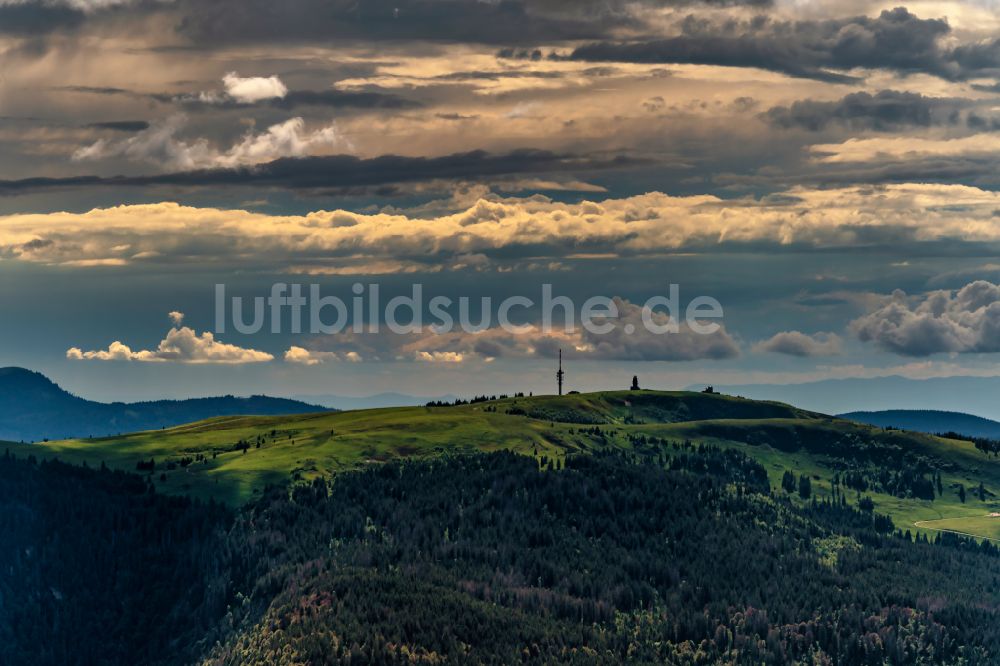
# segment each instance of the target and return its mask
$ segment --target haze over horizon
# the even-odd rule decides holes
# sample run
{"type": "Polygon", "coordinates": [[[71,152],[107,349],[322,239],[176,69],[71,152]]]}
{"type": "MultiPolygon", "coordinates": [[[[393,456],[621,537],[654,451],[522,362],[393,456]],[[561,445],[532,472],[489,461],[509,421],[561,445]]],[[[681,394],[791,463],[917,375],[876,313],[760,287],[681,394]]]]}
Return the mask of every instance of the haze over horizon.
{"type": "MultiPolygon", "coordinates": [[[[850,412],[917,411],[925,410],[958,413],[1000,421],[1000,408],[992,398],[1000,389],[1000,378],[963,376],[910,379],[899,376],[832,379],[788,384],[720,384],[713,387],[717,392],[759,400],[779,401],[815,412],[834,415],[850,412]]],[[[333,393],[319,391],[294,393],[271,392],[266,385],[255,384],[253,391],[239,386],[224,394],[207,390],[179,390],[171,394],[152,384],[141,384],[137,390],[132,387],[87,392],[88,384],[81,391],[52,377],[46,377],[59,387],[80,398],[100,403],[132,403],[153,401],[216,398],[227,395],[245,398],[262,395],[340,410],[364,409],[423,405],[432,401],[450,402],[459,399],[467,400],[479,395],[513,394],[522,390],[485,388],[464,393],[410,393],[391,391],[372,393],[333,393]]],[[[597,392],[622,389],[605,376],[603,382],[595,379],[593,384],[566,388],[585,392],[597,392]]],[[[651,384],[643,381],[641,385],[645,389],[700,391],[706,388],[705,384],[697,383],[684,386],[651,384]]],[[[522,392],[541,396],[554,394],[552,386],[522,392]]],[[[13,368],[0,368],[1,373],[13,368]]]]}
{"type": "MultiPolygon", "coordinates": [[[[102,401],[235,394],[432,395],[554,390],[555,352],[565,349],[569,389],[625,388],[634,373],[648,386],[791,384],[842,378],[1000,377],[1000,202],[996,132],[1000,125],[1000,23],[995,2],[659,1],[585,0],[287,2],[275,13],[262,3],[120,0],[0,1],[0,364],[40,371],[75,393],[102,401]],[[679,284],[682,304],[710,296],[724,307],[723,327],[712,336],[635,334],[511,334],[495,324],[482,333],[316,334],[305,332],[214,333],[216,284],[233,296],[265,297],[275,283],[317,284],[347,300],[354,284],[379,284],[385,302],[420,283],[428,297],[538,297],[543,283],[581,307],[591,296],[617,297],[621,322],[639,322],[641,304],[679,284]]],[[[538,326],[539,308],[517,309],[517,323],[538,326]]]]}

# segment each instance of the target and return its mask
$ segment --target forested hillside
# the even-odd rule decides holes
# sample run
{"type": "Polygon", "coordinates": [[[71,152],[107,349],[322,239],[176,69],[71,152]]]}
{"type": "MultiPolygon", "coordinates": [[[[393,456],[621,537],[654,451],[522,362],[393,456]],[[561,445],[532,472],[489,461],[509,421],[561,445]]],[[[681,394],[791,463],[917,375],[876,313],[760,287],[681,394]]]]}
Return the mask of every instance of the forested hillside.
{"type": "Polygon", "coordinates": [[[231,415],[262,415],[295,414],[324,411],[324,408],[293,400],[258,395],[245,398],[229,396],[180,400],[162,400],[132,403],[102,403],[84,399],[67,392],[43,375],[20,368],[0,368],[0,440],[29,442],[74,437],[100,437],[173,426],[212,417],[231,415]]]}
{"type": "Polygon", "coordinates": [[[228,604],[227,573],[218,569],[217,560],[224,547],[223,535],[232,513],[216,504],[196,504],[185,498],[164,496],[152,492],[146,481],[136,475],[14,458],[7,452],[0,462],[0,664],[94,664],[183,663],[194,659],[212,643],[213,632],[228,604]]]}
{"type": "Polygon", "coordinates": [[[382,464],[288,489],[275,488],[237,512],[155,493],[148,480],[130,474],[0,458],[0,514],[5,538],[0,545],[0,643],[6,663],[62,664],[95,663],[321,664],[326,663],[748,663],[989,664],[1000,649],[1000,561],[995,547],[944,534],[934,543],[912,538],[852,491],[828,501],[793,502],[785,491],[770,486],[765,468],[737,451],[677,444],[655,453],[598,453],[557,462],[501,452],[382,464]]]}

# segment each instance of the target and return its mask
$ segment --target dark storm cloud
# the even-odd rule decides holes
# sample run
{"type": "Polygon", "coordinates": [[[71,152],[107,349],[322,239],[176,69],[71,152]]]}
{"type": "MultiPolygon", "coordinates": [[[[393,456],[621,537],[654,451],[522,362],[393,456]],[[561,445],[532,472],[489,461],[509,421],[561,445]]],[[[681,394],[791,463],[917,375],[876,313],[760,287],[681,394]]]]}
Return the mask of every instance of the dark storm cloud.
{"type": "MultiPolygon", "coordinates": [[[[182,17],[177,31],[195,44],[262,42],[312,42],[340,38],[400,40],[419,39],[455,42],[514,43],[537,40],[593,38],[604,34],[606,29],[599,21],[589,20],[565,3],[537,3],[506,0],[488,3],[471,0],[294,0],[278,4],[268,0],[227,0],[209,3],[193,0],[180,4],[182,17]],[[553,4],[554,11],[533,12],[535,6],[553,4]]],[[[619,24],[627,19],[627,15],[604,12],[605,21],[619,24]]]]}
{"type": "Polygon", "coordinates": [[[1000,38],[978,43],[957,46],[952,53],[952,57],[955,63],[964,70],[970,71],[994,70],[1000,67],[1000,38]]]}
{"type": "Polygon", "coordinates": [[[86,17],[84,12],[64,5],[30,2],[0,5],[0,34],[27,36],[44,35],[59,30],[77,27],[83,23],[86,17]]]}
{"type": "Polygon", "coordinates": [[[774,173],[761,178],[737,176],[732,178],[720,177],[718,182],[726,182],[761,185],[765,184],[769,187],[779,187],[800,184],[838,186],[858,184],[890,184],[914,182],[971,185],[989,190],[1000,190],[1000,159],[988,155],[980,156],[926,156],[919,159],[905,158],[896,158],[877,163],[850,163],[842,165],[822,165],[818,167],[799,165],[786,173],[774,173]]]}
{"type": "Polygon", "coordinates": [[[101,129],[125,132],[139,132],[149,129],[150,125],[147,121],[133,120],[135,121],[110,121],[90,123],[86,127],[94,129],[101,129]]]}
{"type": "Polygon", "coordinates": [[[873,95],[866,92],[850,94],[837,101],[829,102],[806,100],[798,101],[789,106],[773,107],[761,116],[771,125],[785,129],[798,128],[814,131],[820,131],[832,125],[838,125],[857,130],[867,129],[881,131],[910,127],[929,127],[935,125],[956,124],[959,120],[959,109],[969,106],[971,101],[931,98],[915,93],[886,90],[873,95]]]}
{"type": "Polygon", "coordinates": [[[399,184],[440,180],[473,180],[522,174],[553,173],[571,173],[614,169],[641,165],[641,160],[625,157],[599,158],[526,149],[503,154],[475,151],[439,157],[407,157],[391,155],[367,159],[346,155],[322,157],[284,158],[260,165],[230,169],[206,169],[147,176],[36,178],[0,181],[0,194],[15,195],[42,189],[61,188],[145,186],[218,187],[236,187],[245,186],[327,191],[360,188],[380,188],[381,193],[392,193],[392,187],[399,184]]]}
{"type": "Polygon", "coordinates": [[[138,94],[125,89],[116,87],[82,86],[61,86],[53,89],[60,91],[91,94],[104,95],[134,95],[138,94]]]}
{"type": "Polygon", "coordinates": [[[64,86],[55,89],[67,92],[146,99],[160,104],[177,105],[190,110],[247,108],[253,106],[266,106],[286,110],[303,107],[350,108],[363,109],[404,109],[421,107],[421,103],[396,94],[369,90],[365,91],[319,90],[292,90],[282,98],[272,98],[253,103],[241,102],[223,93],[205,95],[200,93],[147,93],[114,87],[64,86]]]}
{"type": "Polygon", "coordinates": [[[833,307],[852,304],[853,300],[840,294],[807,294],[795,298],[793,302],[804,307],[833,307]]]}
{"type": "Polygon", "coordinates": [[[1000,82],[996,82],[992,84],[972,84],[972,88],[977,91],[993,93],[1000,93],[1000,82]]]}
{"type": "Polygon", "coordinates": [[[270,105],[277,108],[290,109],[301,107],[326,107],[339,108],[343,107],[360,108],[377,108],[396,109],[415,108],[422,105],[418,102],[405,98],[395,94],[370,91],[344,91],[332,89],[320,91],[301,90],[291,91],[283,98],[270,100],[270,105]]]}
{"type": "Polygon", "coordinates": [[[281,98],[273,98],[256,102],[243,102],[223,94],[215,96],[207,96],[199,94],[181,94],[177,95],[158,93],[147,95],[151,100],[166,104],[176,104],[192,110],[199,110],[215,108],[230,109],[257,106],[266,106],[286,110],[304,107],[347,108],[366,109],[405,109],[421,107],[421,103],[395,94],[372,91],[346,91],[332,89],[319,91],[309,90],[291,91],[281,98]]]}
{"type": "Polygon", "coordinates": [[[327,41],[332,38],[395,40],[419,40],[502,44],[599,38],[622,26],[641,27],[642,23],[633,10],[633,6],[672,7],[710,6],[719,7],[747,6],[767,7],[772,0],[605,0],[346,0],[290,0],[280,3],[263,0],[224,0],[213,2],[187,0],[179,3],[181,16],[178,31],[194,44],[327,41]]]}
{"type": "Polygon", "coordinates": [[[984,118],[974,113],[970,113],[967,118],[967,123],[970,128],[976,131],[997,131],[1000,127],[1000,119],[996,118],[984,118]]]}
{"type": "Polygon", "coordinates": [[[537,78],[546,79],[561,79],[566,75],[562,72],[538,70],[514,70],[510,71],[459,71],[435,76],[432,80],[445,81],[484,80],[497,81],[505,79],[537,78]]]}
{"type": "Polygon", "coordinates": [[[864,16],[830,20],[776,21],[762,15],[743,23],[733,20],[717,21],[689,16],[680,25],[680,34],[673,37],[632,42],[598,42],[578,47],[567,56],[553,57],[593,62],[672,63],[754,67],[796,76],[831,82],[847,82],[856,80],[842,72],[857,68],[885,69],[904,74],[925,73],[951,80],[963,80],[1000,68],[1000,40],[974,45],[948,46],[945,39],[952,31],[944,19],[922,19],[900,7],[884,11],[876,18],[864,16]]]}
{"type": "Polygon", "coordinates": [[[292,43],[328,43],[330,39],[384,40],[393,41],[416,40],[499,44],[601,38],[622,27],[641,28],[644,22],[636,7],[769,7],[773,0],[285,0],[279,3],[267,0],[134,0],[83,11],[63,0],[28,0],[0,6],[0,33],[28,36],[75,29],[87,23],[142,21],[155,14],[173,17],[176,31],[188,44],[162,47],[172,49],[211,49],[229,44],[292,43]]]}

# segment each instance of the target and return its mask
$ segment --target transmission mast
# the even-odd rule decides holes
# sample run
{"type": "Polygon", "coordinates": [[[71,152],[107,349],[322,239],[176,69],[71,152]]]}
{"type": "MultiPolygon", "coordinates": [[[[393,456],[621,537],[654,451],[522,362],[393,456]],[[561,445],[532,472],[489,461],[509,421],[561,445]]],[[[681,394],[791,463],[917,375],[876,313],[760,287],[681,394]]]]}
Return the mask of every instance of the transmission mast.
{"type": "Polygon", "coordinates": [[[559,365],[558,370],[556,374],[558,386],[558,394],[560,397],[563,393],[563,388],[564,372],[562,366],[562,351],[560,348],[559,353],[559,365]]]}

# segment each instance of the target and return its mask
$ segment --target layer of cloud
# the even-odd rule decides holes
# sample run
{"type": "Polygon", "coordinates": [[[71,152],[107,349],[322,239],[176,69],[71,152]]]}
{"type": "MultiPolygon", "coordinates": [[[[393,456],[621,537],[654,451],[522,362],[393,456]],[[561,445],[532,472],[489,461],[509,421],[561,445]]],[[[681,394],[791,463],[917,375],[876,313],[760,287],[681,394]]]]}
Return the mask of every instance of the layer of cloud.
{"type": "Polygon", "coordinates": [[[82,9],[65,4],[34,2],[0,2],[0,34],[23,36],[35,36],[47,34],[59,30],[74,29],[83,24],[86,19],[86,14],[82,9]]]}
{"type": "Polygon", "coordinates": [[[284,0],[280,13],[264,0],[162,0],[156,3],[131,0],[6,0],[0,4],[0,23],[10,34],[31,35],[73,31],[86,24],[114,23],[132,25],[165,15],[186,42],[203,50],[245,44],[279,43],[283,45],[325,43],[331,39],[364,40],[504,43],[594,38],[625,28],[634,30],[644,26],[651,9],[666,7],[768,7],[772,0],[504,0],[500,2],[476,0],[367,0],[361,5],[353,0],[284,0]]]}
{"type": "Polygon", "coordinates": [[[145,187],[176,186],[194,188],[229,187],[263,187],[324,192],[351,191],[374,188],[384,195],[399,185],[447,180],[475,181],[481,179],[497,179],[543,173],[550,176],[612,170],[643,165],[644,161],[621,156],[587,156],[532,149],[515,150],[504,154],[492,154],[481,150],[435,157],[416,157],[393,155],[365,158],[342,154],[329,156],[287,157],[241,167],[197,168],[197,164],[231,164],[251,157],[262,160],[269,150],[324,146],[339,139],[334,125],[304,134],[298,119],[293,119],[257,135],[249,133],[239,143],[224,154],[213,148],[203,139],[188,141],[175,138],[183,122],[170,120],[125,141],[99,141],[77,152],[77,160],[97,159],[117,155],[137,160],[191,170],[145,176],[76,176],[60,178],[39,177],[16,180],[0,181],[0,194],[22,194],[45,189],[145,187]]]}
{"type": "MultiPolygon", "coordinates": [[[[710,333],[693,330],[686,321],[678,323],[676,333],[660,333],[645,325],[642,306],[620,298],[614,298],[615,308],[618,313],[613,330],[607,333],[601,333],[582,327],[579,331],[582,344],[576,347],[577,352],[588,358],[645,361],[686,361],[704,359],[718,360],[729,359],[739,356],[739,345],[721,324],[710,333]]],[[[663,311],[655,310],[647,315],[656,327],[666,327],[671,318],[663,311]]],[[[599,325],[602,320],[594,320],[599,325]]]]}
{"type": "Polygon", "coordinates": [[[168,203],[97,209],[84,213],[23,214],[0,217],[0,259],[72,266],[177,265],[202,262],[314,273],[428,271],[455,268],[466,270],[502,269],[530,257],[537,266],[548,266],[554,260],[641,256],[717,249],[802,252],[843,248],[893,248],[926,243],[925,254],[935,242],[951,255],[962,242],[979,255],[985,243],[1000,243],[995,211],[1000,210],[1000,194],[963,186],[933,185],[896,185],[882,188],[859,187],[823,190],[796,189],[767,198],[725,200],[711,196],[674,197],[659,193],[575,204],[556,201],[537,195],[526,198],[484,197],[457,212],[424,218],[398,213],[365,214],[341,210],[284,216],[207,208],[194,208],[168,203]]]}
{"type": "Polygon", "coordinates": [[[1000,136],[990,133],[951,138],[930,138],[903,136],[859,138],[836,144],[818,144],[811,146],[811,151],[816,160],[826,164],[844,163],[849,164],[870,162],[875,163],[906,159],[911,160],[932,158],[967,157],[993,157],[1000,148],[1000,136]]]}
{"type": "Polygon", "coordinates": [[[140,132],[149,129],[150,125],[147,121],[137,120],[129,120],[127,121],[104,121],[87,124],[87,127],[95,129],[106,130],[111,130],[121,132],[140,132]]]}
{"type": "MultiPolygon", "coordinates": [[[[655,326],[646,326],[642,306],[616,296],[612,301],[617,317],[594,317],[589,328],[578,324],[567,331],[561,324],[544,327],[535,323],[519,325],[516,329],[493,326],[474,331],[460,328],[446,331],[426,329],[415,333],[398,334],[387,331],[359,334],[347,331],[316,341],[318,346],[329,345],[324,351],[309,354],[333,353],[342,356],[346,353],[355,353],[372,360],[451,364],[525,358],[555,358],[561,349],[566,358],[597,360],[682,362],[687,361],[732,359],[740,355],[739,344],[721,324],[704,331],[693,330],[686,322],[678,322],[675,330],[665,331],[670,319],[666,311],[655,309],[647,315],[655,326]]],[[[700,324],[712,324],[708,319],[700,324]]]]}
{"type": "Polygon", "coordinates": [[[134,350],[129,346],[119,341],[112,342],[105,350],[84,351],[76,346],[66,351],[66,357],[71,360],[124,361],[196,364],[220,364],[233,365],[274,361],[272,354],[217,341],[211,332],[197,333],[189,327],[179,326],[184,316],[180,313],[172,312],[171,317],[175,324],[154,350],[134,350]]]}
{"type": "MultiPolygon", "coordinates": [[[[146,117],[159,128],[167,114],[183,109],[193,123],[173,134],[175,152],[185,158],[206,143],[210,152],[225,156],[233,146],[235,123],[256,123],[255,135],[286,117],[279,110],[299,109],[309,131],[328,125],[323,108],[356,108],[336,115],[341,137],[350,136],[359,162],[328,158],[334,149],[309,150],[323,161],[262,163],[251,160],[202,159],[185,173],[182,160],[160,162],[156,152],[148,163],[176,172],[108,179],[110,173],[136,173],[122,163],[128,152],[111,132],[38,131],[39,138],[8,134],[9,180],[27,175],[55,176],[0,183],[0,191],[25,193],[42,188],[105,188],[99,194],[67,193],[65,199],[110,205],[119,187],[290,187],[321,195],[400,196],[423,192],[405,183],[426,182],[432,171],[479,147],[492,151],[486,160],[466,159],[470,178],[495,179],[476,169],[507,156],[496,154],[511,145],[536,146],[549,154],[602,164],[602,184],[628,194],[664,181],[676,192],[765,192],[799,183],[938,181],[991,185],[997,161],[985,155],[979,165],[944,156],[933,163],[901,161],[864,170],[809,159],[801,143],[841,141],[848,132],[941,129],[935,136],[948,138],[967,126],[984,133],[998,125],[988,99],[962,86],[924,76],[826,68],[837,76],[871,75],[873,92],[844,96],[842,89],[761,72],[748,74],[710,65],[666,67],[644,63],[607,66],[544,58],[517,62],[495,57],[495,47],[463,44],[415,45],[403,37],[382,51],[336,40],[321,46],[255,44],[254,49],[226,49],[224,38],[211,58],[178,42],[175,33],[163,34],[164,47],[141,48],[153,35],[136,34],[124,48],[107,33],[87,37],[121,50],[121,58],[97,60],[96,46],[86,50],[77,76],[42,62],[32,93],[4,95],[6,111],[26,116],[48,107],[70,116],[78,106],[83,117],[58,120],[77,129],[91,119],[146,117]],[[68,164],[61,158],[83,145],[80,156],[107,154],[109,164],[68,164]],[[635,165],[636,158],[645,158],[650,169],[627,180],[611,170],[635,165]],[[821,138],[772,130],[785,127],[834,128],[821,138]],[[248,96],[227,93],[227,81],[261,89],[248,96]],[[366,157],[379,155],[400,165],[391,175],[366,157]],[[767,128],[754,116],[774,106],[767,128]],[[105,100],[82,91],[117,97],[105,100]],[[887,85],[899,90],[874,92],[887,85]]],[[[678,9],[678,3],[653,3],[641,8],[632,3],[595,3],[585,10],[564,6],[551,12],[592,19],[611,15],[632,17],[617,26],[621,35],[700,40],[710,49],[717,34],[761,33],[760,41],[774,52],[810,41],[803,36],[838,26],[837,45],[820,44],[819,49],[852,53],[851,34],[877,50],[894,43],[901,63],[911,49],[909,21],[924,27],[937,15],[923,8],[867,17],[823,18],[872,10],[868,5],[810,7],[780,3],[765,19],[751,20],[749,11],[722,3],[678,9]]],[[[944,62],[985,34],[950,28],[936,43],[944,62]]],[[[395,23],[412,21],[423,8],[365,5],[373,22],[383,9],[395,23]]],[[[534,160],[515,173],[536,173],[551,181],[572,167],[558,162],[549,173],[534,160]]],[[[221,190],[211,200],[199,193],[199,201],[233,202],[248,198],[242,193],[221,190]]],[[[527,14],[550,14],[551,0],[528,7],[527,14]]],[[[8,79],[9,93],[22,88],[25,81],[8,79]]],[[[548,41],[543,52],[568,48],[548,41]]],[[[157,139],[149,127],[143,141],[157,139]]],[[[594,177],[572,172],[575,181],[594,177]]]]}
{"type": "Polygon", "coordinates": [[[92,86],[72,85],[59,86],[54,89],[59,92],[131,99],[164,105],[181,106],[184,110],[243,109],[249,106],[260,106],[288,110],[304,107],[323,107],[343,109],[409,109],[421,106],[420,102],[392,93],[375,90],[345,90],[334,88],[322,90],[286,90],[284,95],[263,97],[252,103],[247,96],[241,100],[223,91],[202,91],[179,93],[155,92],[151,93],[110,86],[92,86]]]}
{"type": "Polygon", "coordinates": [[[285,353],[283,357],[284,361],[296,365],[311,366],[315,366],[330,362],[361,362],[363,359],[356,351],[348,351],[340,354],[330,351],[316,351],[293,345],[285,353]]]}
{"type": "Polygon", "coordinates": [[[782,354],[797,357],[833,356],[842,353],[842,340],[835,333],[823,333],[807,334],[797,331],[784,331],[754,345],[752,351],[782,354]]]}
{"type": "Polygon", "coordinates": [[[325,90],[294,90],[279,98],[274,98],[269,101],[270,106],[277,108],[290,109],[301,107],[320,107],[370,109],[410,109],[420,107],[421,103],[396,94],[369,90],[358,91],[354,90],[341,90],[332,88],[325,90]]]}
{"type": "Polygon", "coordinates": [[[294,118],[271,126],[261,133],[248,132],[236,143],[227,150],[221,151],[215,148],[205,139],[185,140],[177,136],[186,123],[182,116],[174,116],[132,136],[116,140],[102,139],[75,152],[72,157],[76,161],[87,161],[120,158],[152,164],[162,169],[194,169],[232,168],[271,162],[280,158],[299,157],[317,152],[327,152],[347,145],[334,124],[308,131],[302,118],[294,118]]]}
{"type": "Polygon", "coordinates": [[[178,30],[182,36],[197,44],[264,43],[268,42],[293,43],[326,42],[331,39],[460,42],[512,44],[598,38],[623,28],[642,28],[647,9],[665,5],[729,7],[743,5],[765,8],[771,0],[622,0],[506,0],[500,2],[473,0],[369,0],[361,5],[351,0],[287,0],[279,13],[265,0],[221,0],[210,3],[188,0],[180,3],[182,17],[178,30]]]}
{"type": "Polygon", "coordinates": [[[933,98],[916,93],[885,90],[874,94],[863,92],[850,94],[837,101],[802,100],[787,106],[772,107],[762,117],[772,125],[782,128],[798,128],[820,132],[833,124],[854,130],[892,131],[904,128],[954,124],[959,121],[959,110],[970,105],[969,101],[933,98]]]}
{"type": "Polygon", "coordinates": [[[1000,353],[1000,285],[980,280],[968,284],[957,291],[941,290],[912,298],[898,290],[879,307],[853,322],[851,327],[860,340],[873,343],[882,349],[905,356],[921,357],[939,353],[1000,353]]]}
{"type": "Polygon", "coordinates": [[[950,80],[965,80],[973,77],[990,75],[1000,70],[1000,40],[955,45],[948,22],[939,18],[921,19],[901,6],[874,17],[863,16],[821,20],[780,21],[761,16],[745,21],[735,20],[731,17],[714,20],[691,15],[679,25],[679,34],[667,38],[628,42],[599,42],[577,47],[566,58],[591,62],[676,63],[760,68],[794,76],[836,83],[847,83],[856,80],[851,71],[857,69],[884,69],[903,74],[924,73],[950,80]]]}

